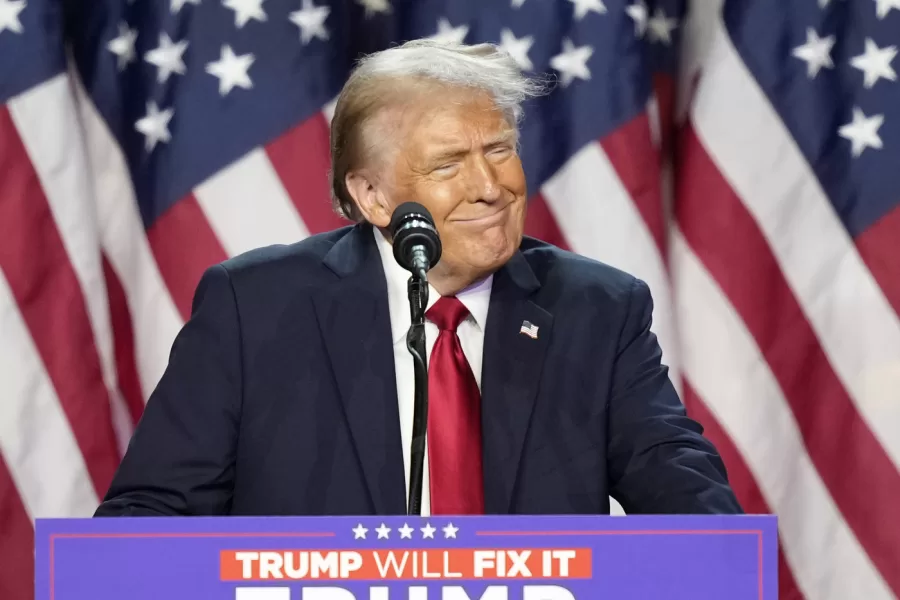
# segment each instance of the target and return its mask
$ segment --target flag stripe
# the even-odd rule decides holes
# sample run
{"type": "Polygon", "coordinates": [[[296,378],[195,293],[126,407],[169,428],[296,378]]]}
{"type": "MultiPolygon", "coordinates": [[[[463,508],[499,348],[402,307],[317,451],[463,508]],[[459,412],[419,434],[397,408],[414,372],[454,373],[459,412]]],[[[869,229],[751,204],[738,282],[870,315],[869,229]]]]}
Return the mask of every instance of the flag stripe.
{"type": "Polygon", "coordinates": [[[135,358],[142,390],[152,390],[162,375],[168,360],[171,343],[183,322],[156,263],[140,217],[133,187],[122,151],[84,89],[79,77],[73,70],[70,75],[90,169],[99,230],[103,251],[120,283],[127,299],[131,315],[131,324],[135,337],[135,358]]]}
{"type": "Polygon", "coordinates": [[[290,244],[308,236],[308,232],[263,149],[255,149],[219,172],[194,190],[194,196],[212,230],[228,255],[235,256],[253,249],[271,244],[290,244]]]}
{"type": "MultiPolygon", "coordinates": [[[[727,467],[729,481],[746,514],[769,514],[773,513],[749,467],[727,433],[690,384],[686,377],[683,383],[683,401],[690,416],[703,424],[705,436],[715,445],[727,467]]],[[[778,583],[780,600],[793,600],[803,598],[784,554],[782,543],[779,541],[778,583]]]]}
{"type": "Polygon", "coordinates": [[[831,365],[855,403],[862,417],[892,460],[894,473],[900,464],[900,410],[896,389],[900,386],[900,321],[859,255],[854,244],[789,132],[744,65],[720,21],[692,108],[694,127],[724,176],[758,224],[789,286],[794,291],[831,365]]]}
{"type": "Polygon", "coordinates": [[[2,455],[0,455],[0,526],[3,532],[0,536],[0,598],[26,600],[34,597],[34,576],[35,572],[33,547],[34,529],[6,465],[2,455]]]}
{"type": "Polygon", "coordinates": [[[103,270],[108,296],[112,326],[116,366],[118,374],[119,388],[126,403],[132,424],[136,424],[142,414],[144,406],[144,393],[141,387],[135,357],[135,343],[131,320],[131,316],[124,290],[120,281],[106,255],[103,255],[103,270]]]}
{"type": "MultiPolygon", "coordinates": [[[[900,206],[883,216],[874,224],[856,239],[856,245],[861,256],[877,281],[896,313],[900,316],[900,206]]],[[[899,381],[894,388],[900,385],[899,381]]]]}
{"type": "MultiPolygon", "coordinates": [[[[680,385],[680,371],[673,326],[671,298],[668,279],[659,249],[641,213],[619,177],[618,172],[599,144],[594,143],[584,147],[543,186],[542,193],[556,221],[564,232],[571,248],[576,252],[612,265],[642,279],[648,284],[654,301],[652,329],[659,339],[663,352],[663,359],[669,368],[671,378],[676,387],[680,385]]],[[[636,143],[638,148],[656,152],[649,146],[636,143]]],[[[636,135],[648,135],[648,129],[644,129],[636,135]]],[[[623,140],[615,145],[627,145],[623,140]]]]}
{"type": "Polygon", "coordinates": [[[777,381],[744,323],[721,289],[676,228],[670,231],[674,299],[682,342],[682,362],[686,379],[743,456],[768,504],[778,515],[782,545],[797,584],[808,598],[819,600],[845,600],[849,598],[888,599],[892,594],[842,517],[803,445],[801,426],[795,419],[777,381]]]}
{"type": "MultiPolygon", "coordinates": [[[[163,279],[183,320],[189,319],[195,289],[204,271],[210,266],[228,258],[227,253],[212,229],[195,197],[190,195],[174,205],[154,223],[147,233],[149,243],[163,279]]],[[[249,206],[253,207],[253,202],[248,200],[249,206]]]]}
{"type": "Polygon", "coordinates": [[[0,444],[0,450],[27,512],[32,519],[41,516],[89,516],[96,507],[98,497],[83,455],[72,429],[72,422],[66,415],[17,304],[5,277],[0,272],[0,330],[6,351],[0,366],[0,444]]]}
{"type": "Polygon", "coordinates": [[[762,234],[740,200],[728,186],[689,125],[685,131],[680,155],[684,158],[677,198],[676,217],[683,234],[701,262],[716,280],[744,322],[777,380],[801,429],[802,436],[809,455],[844,516],[878,567],[896,589],[900,589],[900,571],[890,572],[900,554],[900,538],[897,534],[900,513],[892,509],[900,496],[900,476],[860,416],[845,389],[835,375],[796,299],[784,278],[762,234]]]}
{"type": "Polygon", "coordinates": [[[346,225],[350,222],[342,218],[332,209],[329,176],[330,163],[329,128],[323,113],[319,112],[266,146],[266,152],[284,187],[310,232],[329,231],[346,225]]]}
{"type": "Polygon", "coordinates": [[[564,236],[543,195],[539,192],[530,199],[528,204],[524,229],[525,234],[555,245],[566,250],[571,250],[564,236]]]}
{"type": "Polygon", "coordinates": [[[109,394],[106,388],[82,291],[68,257],[40,183],[8,111],[0,108],[0,172],[4,173],[4,185],[0,199],[0,223],[7,224],[0,240],[0,265],[41,356],[85,460],[96,490],[101,494],[105,491],[118,464],[119,456],[117,440],[113,427],[109,394]]]}

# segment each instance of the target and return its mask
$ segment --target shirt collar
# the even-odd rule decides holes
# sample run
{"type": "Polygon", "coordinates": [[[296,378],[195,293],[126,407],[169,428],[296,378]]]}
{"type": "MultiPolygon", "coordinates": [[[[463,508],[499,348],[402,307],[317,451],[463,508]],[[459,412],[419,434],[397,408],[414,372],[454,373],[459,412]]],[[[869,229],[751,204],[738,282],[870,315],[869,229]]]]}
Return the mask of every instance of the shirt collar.
{"type": "MultiPolygon", "coordinates": [[[[410,274],[397,263],[393,256],[392,246],[377,227],[373,228],[386,279],[390,311],[393,344],[405,338],[411,323],[407,291],[407,284],[410,274]]],[[[476,326],[483,332],[485,331],[493,279],[493,274],[459,292],[456,296],[470,312],[468,319],[473,319],[476,326]]],[[[434,287],[429,284],[428,309],[441,297],[434,287]]]]}

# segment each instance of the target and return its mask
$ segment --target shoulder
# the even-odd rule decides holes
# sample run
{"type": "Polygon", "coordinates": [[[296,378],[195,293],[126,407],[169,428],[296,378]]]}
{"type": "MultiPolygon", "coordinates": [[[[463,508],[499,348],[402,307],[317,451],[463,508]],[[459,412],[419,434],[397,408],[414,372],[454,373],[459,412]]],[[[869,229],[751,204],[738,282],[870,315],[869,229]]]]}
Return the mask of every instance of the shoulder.
{"type": "Polygon", "coordinates": [[[541,285],[543,292],[551,294],[563,301],[581,299],[594,303],[599,302],[629,305],[637,295],[649,301],[649,290],[646,283],[632,274],[601,261],[571,252],[545,242],[525,236],[520,246],[520,250],[541,285]]]}

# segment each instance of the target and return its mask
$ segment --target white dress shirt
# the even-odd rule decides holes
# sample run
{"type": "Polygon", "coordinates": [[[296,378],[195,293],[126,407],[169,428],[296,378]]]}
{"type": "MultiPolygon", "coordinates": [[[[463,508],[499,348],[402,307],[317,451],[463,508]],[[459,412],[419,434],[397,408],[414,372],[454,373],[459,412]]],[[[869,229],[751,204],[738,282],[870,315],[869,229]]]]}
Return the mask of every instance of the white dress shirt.
{"type": "MultiPolygon", "coordinates": [[[[395,261],[391,245],[377,228],[373,228],[384,269],[387,284],[397,389],[407,497],[409,492],[411,442],[414,411],[414,395],[415,389],[413,360],[406,346],[406,336],[411,323],[407,289],[407,284],[410,274],[395,261]]],[[[480,391],[484,334],[489,307],[492,284],[492,276],[460,292],[456,296],[469,311],[470,315],[460,324],[457,332],[464,353],[470,365],[480,391]]],[[[426,450],[423,477],[421,511],[424,516],[430,515],[430,484],[426,442],[426,450]]],[[[439,329],[426,318],[425,325],[427,359],[430,360],[432,349],[439,329]]],[[[429,283],[428,309],[441,297],[429,283]]]]}

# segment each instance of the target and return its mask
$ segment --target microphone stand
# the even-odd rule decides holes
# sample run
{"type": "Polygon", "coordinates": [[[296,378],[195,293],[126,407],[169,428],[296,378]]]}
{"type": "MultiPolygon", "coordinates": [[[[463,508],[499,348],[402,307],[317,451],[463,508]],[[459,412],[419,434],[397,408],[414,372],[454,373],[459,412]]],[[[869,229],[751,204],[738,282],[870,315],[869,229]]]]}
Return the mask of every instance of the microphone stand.
{"type": "Polygon", "coordinates": [[[421,503],[426,440],[428,407],[428,375],[426,357],[424,316],[428,301],[428,284],[423,271],[413,275],[408,279],[408,293],[411,315],[411,325],[407,334],[407,348],[413,358],[415,388],[413,425],[411,443],[410,466],[410,480],[407,515],[421,515],[421,503]]]}

